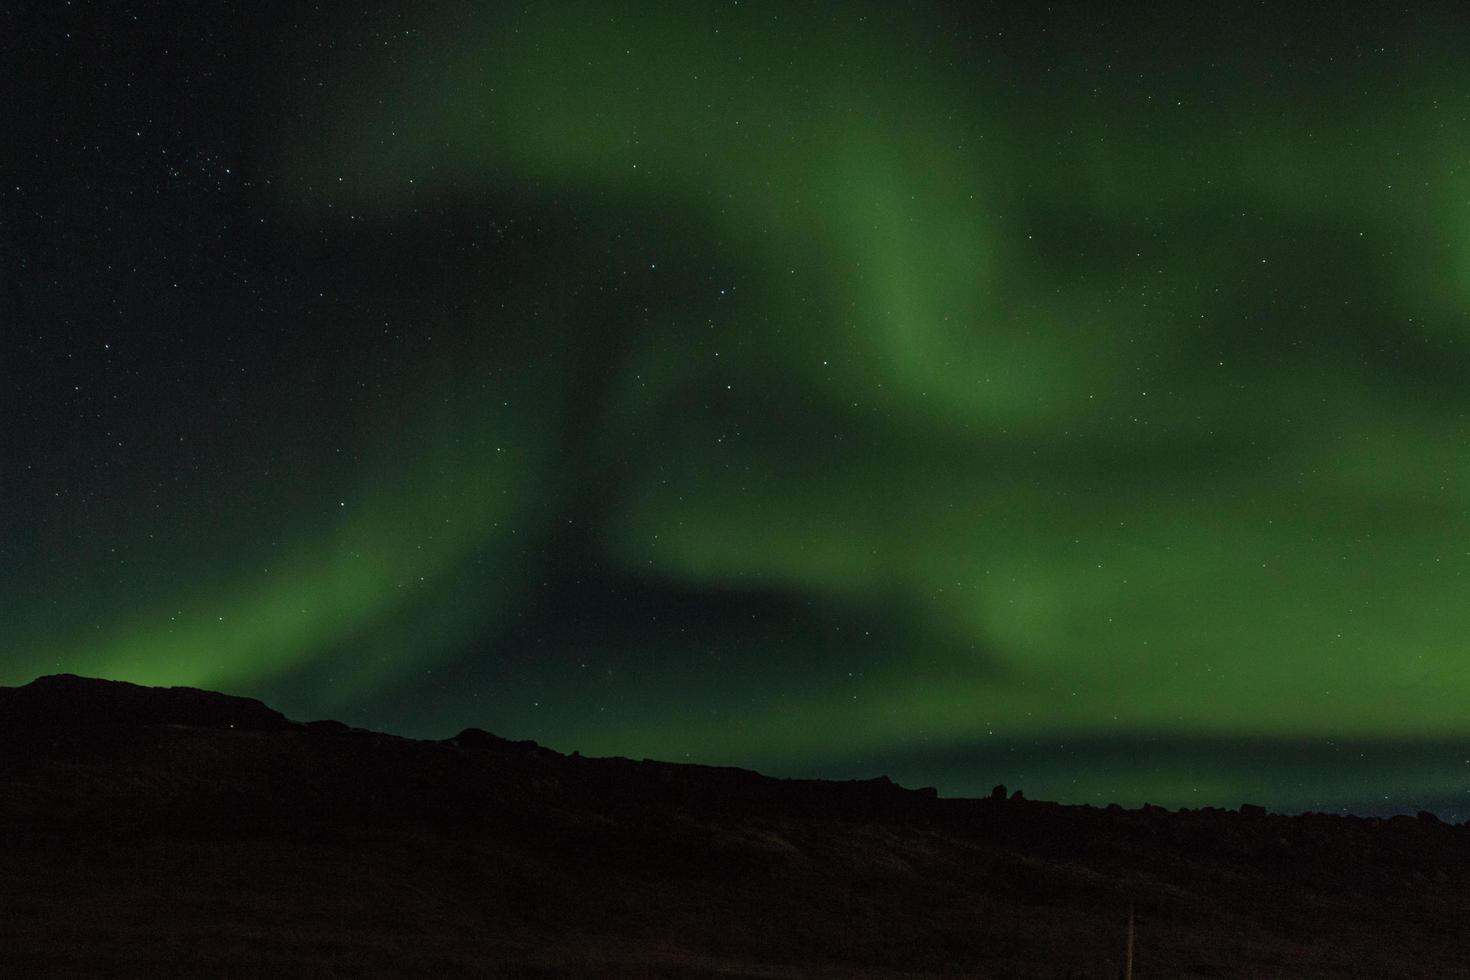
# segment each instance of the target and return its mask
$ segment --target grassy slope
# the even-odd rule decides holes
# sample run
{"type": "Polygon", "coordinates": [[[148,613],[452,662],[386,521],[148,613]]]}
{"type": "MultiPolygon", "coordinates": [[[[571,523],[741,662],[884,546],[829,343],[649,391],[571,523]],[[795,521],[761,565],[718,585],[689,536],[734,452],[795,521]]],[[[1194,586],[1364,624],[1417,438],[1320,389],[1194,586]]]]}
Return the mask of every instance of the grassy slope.
{"type": "Polygon", "coordinates": [[[487,738],[470,747],[363,735],[113,726],[21,731],[0,735],[0,963],[14,976],[307,977],[559,975],[1115,977],[1128,901],[1138,903],[1138,977],[1470,977],[1462,955],[1470,928],[1470,830],[1406,818],[1392,822],[1067,808],[1038,803],[935,800],[885,785],[779,782],[736,771],[579,759],[487,738]]]}

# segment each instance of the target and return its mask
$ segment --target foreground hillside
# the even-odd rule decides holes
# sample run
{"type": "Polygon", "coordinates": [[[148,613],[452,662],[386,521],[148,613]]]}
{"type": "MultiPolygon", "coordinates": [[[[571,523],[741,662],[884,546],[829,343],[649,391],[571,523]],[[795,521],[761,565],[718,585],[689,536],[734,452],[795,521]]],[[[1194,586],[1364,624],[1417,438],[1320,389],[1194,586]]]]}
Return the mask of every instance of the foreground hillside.
{"type": "Polygon", "coordinates": [[[1239,811],[1102,810],[1012,799],[950,800],[888,783],[775,780],[740,770],[569,756],[473,730],[442,742],[412,741],[323,723],[295,724],[258,702],[185,689],[158,689],[58,675],[0,693],[0,976],[29,977],[170,977],[625,976],[1110,978],[1119,975],[1129,904],[1136,906],[1135,977],[1470,977],[1470,827],[1445,825],[1428,814],[1379,820],[1239,811]]]}

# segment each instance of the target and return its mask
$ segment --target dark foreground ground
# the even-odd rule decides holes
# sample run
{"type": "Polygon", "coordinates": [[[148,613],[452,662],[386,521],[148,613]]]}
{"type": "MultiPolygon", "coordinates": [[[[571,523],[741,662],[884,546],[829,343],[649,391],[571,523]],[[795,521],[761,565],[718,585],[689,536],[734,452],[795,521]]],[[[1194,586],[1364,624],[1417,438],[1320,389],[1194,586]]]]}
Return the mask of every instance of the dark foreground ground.
{"type": "Polygon", "coordinates": [[[1102,810],[1016,800],[947,800],[878,781],[849,783],[775,780],[741,770],[571,757],[472,730],[437,744],[361,732],[331,723],[295,724],[256,702],[182,689],[151,689],[61,676],[0,692],[0,977],[900,977],[1109,978],[1119,976],[1129,903],[1136,904],[1136,977],[1470,977],[1470,830],[1424,816],[1382,820],[1227,811],[1102,810]]]}

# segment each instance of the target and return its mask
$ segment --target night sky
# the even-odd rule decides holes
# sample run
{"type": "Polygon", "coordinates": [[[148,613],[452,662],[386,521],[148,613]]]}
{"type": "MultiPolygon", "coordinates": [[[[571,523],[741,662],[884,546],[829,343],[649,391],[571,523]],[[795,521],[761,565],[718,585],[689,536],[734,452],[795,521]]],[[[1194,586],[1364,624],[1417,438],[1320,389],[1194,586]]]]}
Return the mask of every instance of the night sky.
{"type": "Polygon", "coordinates": [[[259,696],[286,713],[438,739],[472,725],[568,751],[732,764],[788,775],[873,776],[974,796],[998,782],[1061,801],[1470,813],[1470,8],[1178,5],[1109,13],[1090,3],[451,3],[312,10],[307,5],[55,3],[1,11],[9,124],[0,163],[0,684],[61,671],[259,696]]]}

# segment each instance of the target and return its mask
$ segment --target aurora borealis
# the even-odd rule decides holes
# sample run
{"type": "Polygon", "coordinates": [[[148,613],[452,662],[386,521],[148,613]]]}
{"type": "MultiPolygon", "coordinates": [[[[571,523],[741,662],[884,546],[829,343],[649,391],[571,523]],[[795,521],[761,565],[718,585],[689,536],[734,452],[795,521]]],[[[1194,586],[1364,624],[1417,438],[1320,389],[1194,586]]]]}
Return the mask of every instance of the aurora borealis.
{"type": "Polygon", "coordinates": [[[33,67],[14,179],[5,179],[0,611],[0,684],[60,671],[258,695],[293,717],[326,717],[427,738],[475,725],[563,750],[736,764],[785,775],[889,775],[959,796],[1002,782],[1063,801],[1411,810],[1470,811],[1470,17],[1460,8],[1102,12],[1088,5],[459,3],[328,13],[63,9],[8,15],[33,67]]]}

